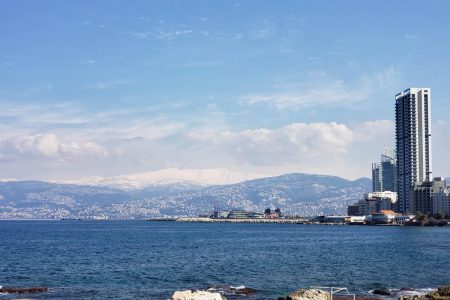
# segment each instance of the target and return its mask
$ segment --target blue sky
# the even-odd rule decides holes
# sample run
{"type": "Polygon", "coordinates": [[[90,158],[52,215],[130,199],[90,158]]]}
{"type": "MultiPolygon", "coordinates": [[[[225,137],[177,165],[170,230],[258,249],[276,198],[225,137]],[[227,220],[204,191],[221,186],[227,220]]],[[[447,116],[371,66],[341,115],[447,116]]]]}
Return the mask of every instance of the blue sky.
{"type": "Polygon", "coordinates": [[[377,161],[385,146],[394,146],[393,132],[394,94],[409,87],[430,87],[432,91],[433,117],[434,175],[450,176],[448,161],[450,107],[446,91],[449,82],[450,58],[450,3],[446,1],[274,1],[2,1],[0,16],[0,178],[68,180],[93,176],[114,176],[169,168],[192,169],[219,168],[270,175],[291,172],[303,172],[338,175],[348,178],[369,177],[371,161],[377,161]]]}

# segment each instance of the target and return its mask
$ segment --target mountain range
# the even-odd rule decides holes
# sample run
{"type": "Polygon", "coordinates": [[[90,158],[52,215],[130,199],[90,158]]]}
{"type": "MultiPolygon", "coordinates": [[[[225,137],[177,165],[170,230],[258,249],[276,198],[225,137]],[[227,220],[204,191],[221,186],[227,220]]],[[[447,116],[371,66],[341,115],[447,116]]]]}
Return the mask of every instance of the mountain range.
{"type": "Polygon", "coordinates": [[[279,176],[255,179],[232,184],[206,186],[194,183],[178,182],[160,183],[138,188],[118,188],[109,186],[69,184],[33,181],[14,181],[0,182],[0,219],[30,219],[91,218],[96,219],[103,218],[122,219],[208,215],[215,209],[225,210],[234,209],[242,209],[262,212],[267,207],[280,208],[287,214],[293,215],[310,216],[324,214],[345,214],[347,205],[361,199],[364,193],[370,191],[371,181],[366,178],[351,181],[339,177],[296,173],[279,176]]]}

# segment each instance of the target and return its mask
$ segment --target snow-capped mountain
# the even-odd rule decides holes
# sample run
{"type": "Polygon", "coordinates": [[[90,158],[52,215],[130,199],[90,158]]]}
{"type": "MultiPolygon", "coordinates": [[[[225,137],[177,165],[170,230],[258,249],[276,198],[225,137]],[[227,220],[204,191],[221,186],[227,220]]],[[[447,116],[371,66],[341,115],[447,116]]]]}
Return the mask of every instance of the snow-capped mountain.
{"type": "Polygon", "coordinates": [[[231,171],[226,169],[188,169],[168,168],[155,171],[138,173],[112,177],[94,177],[75,181],[65,182],[66,183],[89,185],[99,185],[108,186],[125,189],[140,189],[148,187],[157,186],[173,185],[175,184],[188,186],[198,186],[202,187],[214,185],[225,185],[232,184],[254,179],[266,177],[266,175],[254,173],[247,173],[231,171]]]}

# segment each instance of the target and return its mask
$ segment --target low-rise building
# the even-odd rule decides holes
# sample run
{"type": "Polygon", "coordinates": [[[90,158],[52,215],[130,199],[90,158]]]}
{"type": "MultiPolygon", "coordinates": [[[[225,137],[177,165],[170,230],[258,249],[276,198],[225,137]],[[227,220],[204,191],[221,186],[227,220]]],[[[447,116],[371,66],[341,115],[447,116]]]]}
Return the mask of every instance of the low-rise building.
{"type": "Polygon", "coordinates": [[[359,205],[357,204],[352,204],[347,207],[347,214],[350,216],[358,216],[360,215],[359,210],[359,205]]]}
{"type": "Polygon", "coordinates": [[[393,224],[395,219],[398,214],[391,210],[381,210],[381,211],[377,213],[371,214],[370,221],[373,224],[393,224]]]}
{"type": "Polygon", "coordinates": [[[367,220],[367,216],[350,216],[350,219],[349,224],[354,225],[359,224],[357,225],[361,225],[366,224],[367,220]]]}
{"type": "Polygon", "coordinates": [[[376,213],[378,213],[382,210],[393,210],[396,204],[397,200],[397,192],[386,191],[384,192],[376,192],[366,193],[363,200],[358,201],[358,203],[350,205],[347,209],[350,216],[359,216],[370,215],[376,213]]]}
{"type": "Polygon", "coordinates": [[[394,219],[394,224],[403,225],[408,222],[410,222],[415,219],[415,217],[414,215],[402,214],[397,214],[394,219]]]}
{"type": "Polygon", "coordinates": [[[446,189],[446,184],[445,180],[441,177],[435,177],[433,181],[417,182],[414,186],[413,194],[414,210],[416,212],[421,212],[427,214],[431,214],[435,212],[434,205],[434,199],[435,193],[437,197],[441,196],[440,192],[446,189]]]}
{"type": "Polygon", "coordinates": [[[211,217],[211,218],[220,219],[224,219],[228,218],[228,217],[230,213],[230,211],[214,211],[211,217]]]}
{"type": "Polygon", "coordinates": [[[340,224],[349,223],[351,217],[349,216],[333,215],[329,215],[331,216],[322,216],[318,217],[318,221],[321,223],[327,223],[332,224],[330,223],[340,224]]]}

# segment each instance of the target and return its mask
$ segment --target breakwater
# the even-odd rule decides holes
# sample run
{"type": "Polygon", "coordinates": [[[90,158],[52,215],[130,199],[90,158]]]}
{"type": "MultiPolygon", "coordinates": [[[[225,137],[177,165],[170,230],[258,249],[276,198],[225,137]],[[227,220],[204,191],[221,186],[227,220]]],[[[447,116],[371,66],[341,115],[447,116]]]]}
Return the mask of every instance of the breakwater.
{"type": "Polygon", "coordinates": [[[284,224],[304,224],[310,222],[306,219],[299,218],[285,219],[270,219],[266,218],[256,219],[245,218],[241,219],[215,219],[203,217],[185,217],[176,219],[176,222],[184,222],[207,223],[262,223],[273,224],[277,223],[284,224]]]}

